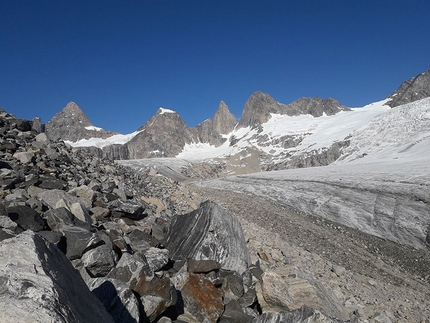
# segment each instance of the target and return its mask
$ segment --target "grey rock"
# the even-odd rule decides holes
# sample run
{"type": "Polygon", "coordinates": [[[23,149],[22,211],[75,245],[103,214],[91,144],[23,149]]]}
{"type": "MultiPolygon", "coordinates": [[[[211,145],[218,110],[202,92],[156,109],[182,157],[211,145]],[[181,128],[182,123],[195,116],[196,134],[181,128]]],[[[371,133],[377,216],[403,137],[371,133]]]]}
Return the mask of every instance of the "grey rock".
{"type": "Polygon", "coordinates": [[[31,230],[36,232],[44,229],[46,225],[46,221],[41,218],[40,214],[28,206],[22,205],[18,205],[16,206],[12,206],[7,208],[9,218],[20,226],[24,230],[31,230]]]}
{"type": "Polygon", "coordinates": [[[144,254],[147,261],[151,270],[155,272],[160,270],[161,269],[168,263],[169,259],[169,251],[166,249],[162,249],[151,247],[148,249],[141,252],[144,254]]]}
{"type": "Polygon", "coordinates": [[[67,208],[63,207],[58,208],[49,210],[43,214],[45,218],[49,227],[54,231],[59,231],[62,227],[67,226],[74,226],[81,227],[89,231],[91,229],[91,225],[87,223],[80,220],[71,213],[67,208]]]}
{"type": "Polygon", "coordinates": [[[115,264],[115,256],[113,250],[108,246],[103,244],[103,245],[97,247],[88,251],[83,254],[82,259],[84,265],[88,272],[94,277],[104,277],[114,268],[115,264]]]}
{"type": "MultiPolygon", "coordinates": [[[[80,227],[67,226],[63,226],[61,229],[61,233],[66,237],[67,245],[67,251],[66,256],[71,260],[81,258],[83,254],[88,248],[90,246],[95,244],[91,242],[98,240],[96,235],[85,229],[80,227]]],[[[98,241],[95,245],[99,245],[98,241]]]]}
{"type": "Polygon", "coordinates": [[[388,96],[392,101],[385,103],[392,108],[428,97],[430,97],[430,69],[402,83],[400,87],[393,93],[388,96]]]}
{"type": "Polygon", "coordinates": [[[176,260],[196,259],[197,260],[213,260],[218,262],[225,268],[242,273],[247,269],[250,262],[249,255],[244,236],[240,223],[233,215],[213,202],[208,201],[201,204],[199,208],[189,214],[181,216],[176,216],[172,219],[167,242],[167,249],[170,251],[171,259],[176,260]]]}
{"type": "Polygon", "coordinates": [[[212,260],[201,260],[189,259],[187,262],[187,268],[189,272],[194,273],[206,273],[219,270],[221,268],[221,264],[216,261],[212,260]]]}
{"type": "Polygon", "coordinates": [[[57,189],[53,189],[51,190],[47,190],[38,194],[37,197],[43,202],[49,206],[54,209],[60,207],[65,207],[80,220],[87,223],[91,224],[92,222],[88,210],[78,197],[71,195],[64,191],[57,189]]]}
{"type": "Polygon", "coordinates": [[[25,164],[31,163],[34,157],[34,153],[32,152],[17,152],[12,156],[17,159],[22,163],[25,164]]]}
{"type": "Polygon", "coordinates": [[[225,310],[221,317],[219,321],[221,323],[238,323],[251,322],[251,320],[255,317],[245,313],[242,309],[240,305],[236,300],[232,300],[225,306],[225,310]]]}
{"type": "Polygon", "coordinates": [[[139,323],[141,319],[139,302],[134,294],[124,282],[110,278],[94,278],[88,285],[90,290],[99,300],[110,314],[115,322],[122,323],[139,323]]]}
{"type": "Polygon", "coordinates": [[[131,201],[123,201],[118,199],[110,203],[111,212],[113,217],[128,217],[128,218],[137,220],[142,218],[143,216],[144,209],[142,205],[136,203],[131,201]]]}
{"type": "Polygon", "coordinates": [[[0,245],[0,322],[6,322],[96,322],[113,322],[112,318],[95,296],[89,290],[85,283],[60,250],[31,231],[27,231],[14,238],[3,240],[0,245]]]}
{"type": "Polygon", "coordinates": [[[107,276],[109,278],[113,278],[121,281],[125,283],[132,289],[134,288],[142,276],[151,276],[153,273],[147,262],[145,257],[140,254],[132,254],[124,253],[116,265],[109,273],[107,276]]]}

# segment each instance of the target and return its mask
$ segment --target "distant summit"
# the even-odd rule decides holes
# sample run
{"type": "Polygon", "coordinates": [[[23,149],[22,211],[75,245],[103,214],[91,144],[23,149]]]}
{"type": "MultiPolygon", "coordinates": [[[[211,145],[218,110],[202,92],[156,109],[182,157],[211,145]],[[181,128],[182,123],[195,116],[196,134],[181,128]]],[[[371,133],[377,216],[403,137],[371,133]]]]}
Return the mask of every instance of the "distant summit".
{"type": "Polygon", "coordinates": [[[258,91],[253,93],[246,103],[243,112],[241,119],[239,123],[239,127],[255,126],[267,122],[272,114],[277,114],[293,116],[309,114],[315,117],[321,117],[324,113],[327,115],[333,115],[341,111],[348,111],[350,109],[342,105],[336,100],[332,98],[324,99],[324,100],[319,97],[313,98],[301,98],[287,105],[274,100],[269,94],[258,91]]]}
{"type": "Polygon", "coordinates": [[[50,139],[55,141],[60,140],[67,140],[73,142],[83,139],[96,138],[106,138],[116,134],[113,132],[108,132],[103,129],[93,125],[80,107],[74,102],[69,102],[63,109],[62,111],[58,113],[46,124],[45,129],[46,134],[50,139]]]}
{"type": "Polygon", "coordinates": [[[430,69],[402,83],[400,87],[393,93],[386,98],[393,99],[387,103],[387,105],[393,108],[401,105],[419,100],[430,96],[430,69]]]}

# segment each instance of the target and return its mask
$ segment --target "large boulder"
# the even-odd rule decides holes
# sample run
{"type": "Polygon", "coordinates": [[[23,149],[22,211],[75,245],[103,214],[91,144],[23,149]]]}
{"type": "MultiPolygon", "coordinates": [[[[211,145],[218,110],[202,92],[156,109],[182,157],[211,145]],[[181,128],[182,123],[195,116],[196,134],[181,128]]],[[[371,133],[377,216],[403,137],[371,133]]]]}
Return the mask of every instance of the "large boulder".
{"type": "Polygon", "coordinates": [[[210,201],[206,201],[196,210],[186,215],[179,216],[175,216],[172,220],[169,230],[167,245],[172,260],[185,260],[189,259],[202,260],[214,260],[221,264],[223,268],[228,269],[242,273],[247,269],[250,263],[250,258],[246,243],[240,222],[232,214],[215,203],[210,201]]]}
{"type": "Polygon", "coordinates": [[[66,257],[59,249],[31,231],[26,231],[16,237],[4,240],[0,244],[0,322],[12,322],[113,322],[112,318],[95,296],[89,290],[85,283],[66,257]]]}

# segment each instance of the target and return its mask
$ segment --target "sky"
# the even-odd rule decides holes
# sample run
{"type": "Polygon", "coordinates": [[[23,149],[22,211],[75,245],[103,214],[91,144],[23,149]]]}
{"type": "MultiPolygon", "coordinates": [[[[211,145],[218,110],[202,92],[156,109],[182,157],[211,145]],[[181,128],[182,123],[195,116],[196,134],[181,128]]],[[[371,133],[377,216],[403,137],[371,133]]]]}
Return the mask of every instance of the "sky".
{"type": "Polygon", "coordinates": [[[226,0],[117,0],[75,0],[0,0],[0,107],[21,118],[30,119],[40,117],[45,124],[70,101],[76,102],[95,126],[122,133],[131,133],[141,126],[162,107],[177,111],[188,126],[192,127],[213,116],[221,100],[227,104],[233,114],[239,119],[246,101],[255,90],[269,93],[275,100],[287,104],[301,97],[332,97],[348,107],[358,107],[383,99],[398,88],[402,82],[430,68],[430,0],[286,0],[282,1],[226,0]]]}

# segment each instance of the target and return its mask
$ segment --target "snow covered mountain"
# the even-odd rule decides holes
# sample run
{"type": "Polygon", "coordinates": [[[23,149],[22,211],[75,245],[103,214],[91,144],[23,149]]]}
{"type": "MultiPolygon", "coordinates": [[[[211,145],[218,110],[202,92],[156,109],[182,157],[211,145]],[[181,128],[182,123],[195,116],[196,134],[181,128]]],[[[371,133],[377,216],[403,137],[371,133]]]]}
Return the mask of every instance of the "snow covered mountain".
{"type": "MultiPolygon", "coordinates": [[[[219,164],[219,175],[241,174],[269,170],[322,166],[334,163],[345,163],[360,159],[368,160],[390,155],[390,151],[402,149],[411,153],[425,145],[428,137],[428,122],[426,118],[429,102],[421,98],[430,93],[430,70],[403,83],[399,89],[382,101],[372,103],[360,108],[348,108],[331,98],[324,100],[320,98],[301,98],[289,104],[283,104],[274,100],[269,94],[256,91],[246,102],[240,122],[233,116],[225,103],[221,102],[213,119],[209,119],[190,129],[175,111],[162,108],[140,128],[132,134],[111,136],[107,138],[78,138],[75,131],[67,138],[68,132],[62,132],[64,140],[76,147],[86,147],[95,153],[115,159],[132,159],[176,157],[197,164],[219,164]]],[[[49,125],[52,121],[47,124],[47,135],[51,133],[49,125]]]]}

